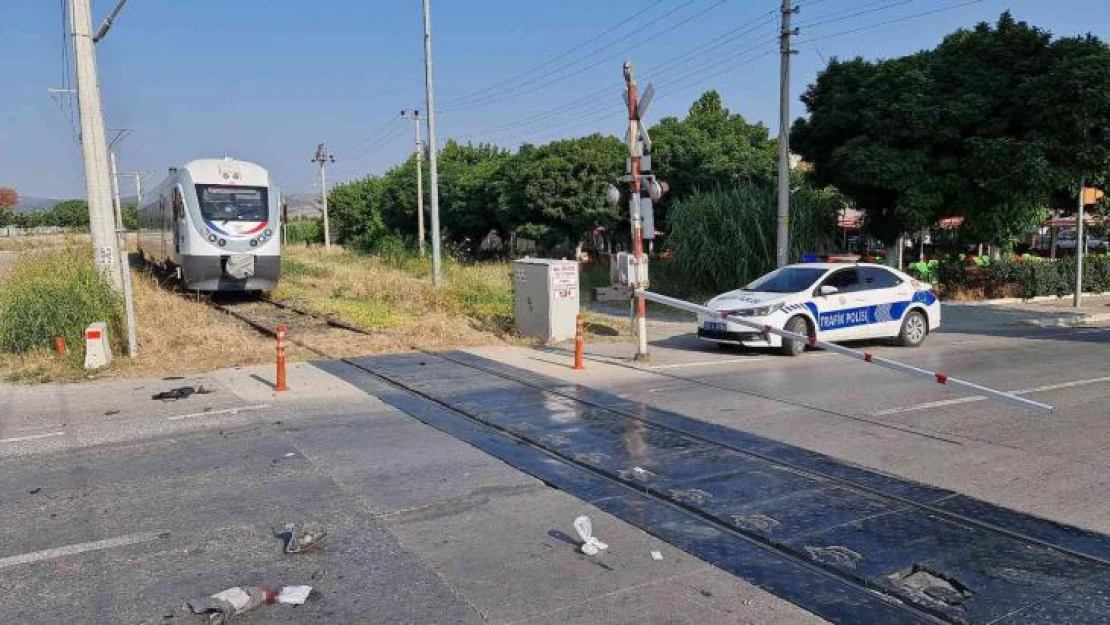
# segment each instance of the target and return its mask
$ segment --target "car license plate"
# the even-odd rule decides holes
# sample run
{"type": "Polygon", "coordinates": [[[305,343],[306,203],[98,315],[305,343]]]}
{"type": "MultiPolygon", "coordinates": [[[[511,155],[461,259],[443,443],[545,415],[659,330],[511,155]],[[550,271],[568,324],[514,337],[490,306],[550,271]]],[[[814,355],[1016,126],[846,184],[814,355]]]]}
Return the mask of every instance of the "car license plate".
{"type": "Polygon", "coordinates": [[[718,322],[708,321],[710,322],[705,322],[704,326],[706,330],[716,332],[727,332],[727,324],[724,322],[718,322]]]}

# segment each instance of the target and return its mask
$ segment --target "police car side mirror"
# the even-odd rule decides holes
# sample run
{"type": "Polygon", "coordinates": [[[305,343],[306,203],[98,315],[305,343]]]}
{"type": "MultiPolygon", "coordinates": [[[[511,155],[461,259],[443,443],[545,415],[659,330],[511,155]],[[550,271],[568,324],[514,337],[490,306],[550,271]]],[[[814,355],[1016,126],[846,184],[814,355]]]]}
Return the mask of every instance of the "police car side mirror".
{"type": "Polygon", "coordinates": [[[823,285],[819,287],[819,294],[822,296],[826,296],[834,294],[840,290],[837,287],[829,285],[823,285]]]}

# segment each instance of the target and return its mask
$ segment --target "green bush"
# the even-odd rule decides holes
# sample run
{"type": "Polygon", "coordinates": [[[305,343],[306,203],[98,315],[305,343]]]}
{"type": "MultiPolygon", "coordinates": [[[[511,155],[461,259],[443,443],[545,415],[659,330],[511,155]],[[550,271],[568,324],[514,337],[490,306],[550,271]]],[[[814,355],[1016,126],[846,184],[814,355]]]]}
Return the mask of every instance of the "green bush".
{"type": "MultiPolygon", "coordinates": [[[[738,288],[776,267],[776,233],[777,197],[774,189],[752,184],[746,184],[734,189],[700,194],[674,203],[669,217],[667,246],[674,256],[673,266],[678,278],[692,290],[715,292],[738,288]]],[[[797,263],[804,253],[822,254],[835,249],[836,212],[842,205],[842,199],[834,192],[803,187],[791,195],[790,260],[797,263]]]]}
{"type": "MultiPolygon", "coordinates": [[[[1040,259],[1006,260],[993,262],[987,265],[970,266],[961,261],[946,261],[937,265],[937,280],[942,296],[950,297],[960,291],[981,291],[984,297],[991,298],[1017,295],[1026,299],[1045,296],[1061,297],[1074,293],[1075,271],[1075,258],[1066,258],[1054,261],[1040,259]]],[[[1110,255],[1087,256],[1084,261],[1084,290],[1088,292],[1110,292],[1110,255]]]]}
{"type": "Polygon", "coordinates": [[[109,283],[93,267],[91,253],[87,248],[79,247],[64,250],[38,253],[22,257],[0,284],[0,351],[22,353],[52,346],[56,336],[65,337],[69,345],[81,345],[86,325],[98,321],[109,322],[109,336],[118,352],[122,344],[122,302],[109,283]]]}
{"type": "Polygon", "coordinates": [[[321,244],[325,241],[321,219],[307,219],[301,218],[288,221],[284,225],[286,238],[286,242],[290,244],[321,244]]]}

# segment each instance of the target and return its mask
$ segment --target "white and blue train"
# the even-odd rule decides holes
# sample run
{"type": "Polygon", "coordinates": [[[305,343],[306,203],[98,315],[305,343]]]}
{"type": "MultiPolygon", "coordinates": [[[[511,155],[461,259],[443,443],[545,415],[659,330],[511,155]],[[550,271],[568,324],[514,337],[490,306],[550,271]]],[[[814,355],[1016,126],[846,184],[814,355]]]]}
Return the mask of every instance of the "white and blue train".
{"type": "Polygon", "coordinates": [[[197,159],[169,171],[169,176],[142,200],[139,210],[139,251],[145,258],[175,271],[187,289],[208,292],[230,291],[269,292],[275,287],[280,276],[280,258],[281,198],[266,169],[256,164],[225,157],[221,159],[197,159]]]}

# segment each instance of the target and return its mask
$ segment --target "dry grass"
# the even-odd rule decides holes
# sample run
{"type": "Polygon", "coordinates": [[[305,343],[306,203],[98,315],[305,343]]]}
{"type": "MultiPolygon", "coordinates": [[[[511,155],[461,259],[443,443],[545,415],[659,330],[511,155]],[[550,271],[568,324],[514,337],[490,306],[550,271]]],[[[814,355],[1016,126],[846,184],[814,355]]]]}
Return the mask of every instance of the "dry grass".
{"type": "Polygon", "coordinates": [[[53,234],[0,237],[0,251],[20,251],[37,250],[47,247],[67,248],[79,245],[89,245],[90,238],[88,234],[72,233],[62,233],[60,234],[53,234]]]}
{"type": "MultiPolygon", "coordinates": [[[[200,302],[192,301],[159,285],[154,276],[142,271],[132,271],[138,324],[139,358],[133,361],[117,348],[112,367],[96,372],[88,372],[83,369],[83,345],[71,345],[69,358],[58,359],[50,346],[21,355],[0,353],[0,378],[10,381],[30,383],[75,381],[94,378],[137,377],[209,371],[223,367],[274,362],[274,343],[200,302]]],[[[307,357],[307,352],[295,349],[289,353],[291,360],[307,357]]],[[[123,345],[124,341],[115,340],[116,345],[123,345]]]]}
{"type": "Polygon", "coordinates": [[[326,252],[318,247],[297,246],[285,247],[282,282],[272,296],[310,310],[331,315],[374,333],[365,346],[369,353],[399,351],[411,349],[446,349],[494,344],[510,340],[512,310],[511,271],[508,263],[488,263],[468,265],[445,263],[444,286],[438,290],[432,287],[430,261],[412,258],[385,259],[359,255],[341,250],[326,252]]]}
{"type": "MultiPolygon", "coordinates": [[[[326,327],[299,330],[290,336],[336,357],[407,351],[414,349],[443,350],[519,342],[512,332],[511,266],[507,263],[459,264],[447,261],[444,266],[444,285],[439,289],[432,288],[430,261],[412,258],[375,258],[338,250],[330,252],[293,244],[284,250],[282,281],[272,296],[303,308],[331,315],[371,332],[365,337],[326,327]]],[[[273,363],[274,342],[206,305],[163,285],[147,271],[135,270],[133,274],[140,355],[134,362],[118,352],[111,368],[89,374],[81,368],[82,346],[74,345],[69,359],[57,359],[50,345],[23,355],[0,354],[0,379],[29,383],[82,380],[87,378],[135,377],[208,371],[229,366],[273,363]]],[[[588,328],[601,335],[626,334],[622,325],[604,317],[588,315],[588,328]]],[[[292,345],[287,353],[291,361],[316,357],[313,353],[292,345]]]]}

